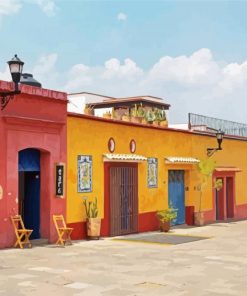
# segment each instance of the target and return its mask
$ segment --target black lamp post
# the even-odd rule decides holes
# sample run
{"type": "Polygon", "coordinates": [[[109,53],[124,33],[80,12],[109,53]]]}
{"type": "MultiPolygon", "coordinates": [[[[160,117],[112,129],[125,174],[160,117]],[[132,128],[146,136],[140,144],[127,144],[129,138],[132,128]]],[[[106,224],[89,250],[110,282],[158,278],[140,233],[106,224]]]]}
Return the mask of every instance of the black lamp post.
{"type": "Polygon", "coordinates": [[[217,141],[218,145],[218,148],[207,148],[207,156],[209,156],[209,157],[213,155],[216,151],[221,150],[222,150],[221,144],[222,144],[223,139],[224,135],[224,133],[221,129],[217,131],[216,136],[217,141]]]}
{"type": "Polygon", "coordinates": [[[13,99],[14,95],[20,94],[20,90],[18,89],[18,85],[20,81],[24,63],[19,59],[17,55],[15,55],[11,60],[7,62],[9,66],[10,71],[12,78],[12,80],[15,84],[15,89],[14,91],[6,92],[0,92],[1,104],[1,110],[3,110],[11,99],[13,99]]]}

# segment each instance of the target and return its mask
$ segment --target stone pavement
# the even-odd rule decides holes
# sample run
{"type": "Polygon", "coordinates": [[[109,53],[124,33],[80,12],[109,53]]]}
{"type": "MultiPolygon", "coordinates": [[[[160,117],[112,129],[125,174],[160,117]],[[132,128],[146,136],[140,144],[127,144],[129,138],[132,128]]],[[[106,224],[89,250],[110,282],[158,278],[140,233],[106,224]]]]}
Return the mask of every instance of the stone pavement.
{"type": "Polygon", "coordinates": [[[240,222],[222,223],[201,227],[173,229],[171,233],[200,236],[211,236],[212,238],[188,243],[169,246],[156,244],[113,240],[109,238],[98,241],[85,241],[75,242],[74,245],[63,248],[50,245],[41,246],[23,250],[17,249],[0,250],[0,295],[15,296],[19,295],[46,296],[54,295],[101,296],[141,296],[145,295],[180,296],[185,295],[194,296],[225,296],[230,295],[247,296],[247,221],[240,222]]]}

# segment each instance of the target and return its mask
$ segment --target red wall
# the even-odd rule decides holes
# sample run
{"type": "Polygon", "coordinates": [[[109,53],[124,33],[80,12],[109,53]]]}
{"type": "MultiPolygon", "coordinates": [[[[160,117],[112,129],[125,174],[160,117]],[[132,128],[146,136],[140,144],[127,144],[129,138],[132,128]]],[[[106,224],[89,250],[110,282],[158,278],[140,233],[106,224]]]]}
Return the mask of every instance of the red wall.
{"type": "MultiPolygon", "coordinates": [[[[0,184],[3,188],[3,196],[0,200],[0,247],[8,247],[12,245],[15,239],[13,228],[10,221],[10,216],[18,213],[18,151],[28,148],[35,148],[40,150],[41,154],[41,172],[40,223],[41,237],[46,238],[53,242],[56,238],[56,234],[52,219],[52,214],[66,214],[66,198],[55,198],[54,168],[55,162],[62,162],[66,163],[66,133],[67,97],[65,93],[58,92],[22,85],[22,94],[17,96],[11,100],[4,110],[0,111],[0,137],[1,141],[0,150],[0,184]]],[[[13,84],[0,81],[0,90],[11,89],[13,84]]]]}

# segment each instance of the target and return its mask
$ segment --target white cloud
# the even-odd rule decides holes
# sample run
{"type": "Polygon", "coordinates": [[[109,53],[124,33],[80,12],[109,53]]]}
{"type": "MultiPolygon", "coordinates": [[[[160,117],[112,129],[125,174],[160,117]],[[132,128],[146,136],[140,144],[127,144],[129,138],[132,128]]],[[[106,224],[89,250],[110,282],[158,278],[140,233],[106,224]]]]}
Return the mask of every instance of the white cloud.
{"type": "Polygon", "coordinates": [[[124,60],[124,64],[122,66],[119,60],[115,58],[113,58],[105,62],[105,69],[103,73],[102,78],[108,79],[115,78],[122,78],[130,80],[135,78],[135,77],[139,76],[143,73],[142,69],[138,67],[134,61],[128,58],[124,60]]]}
{"type": "Polygon", "coordinates": [[[21,2],[22,1],[16,0],[0,0],[0,16],[3,15],[9,15],[17,13],[20,9],[22,7],[21,2]]]}
{"type": "Polygon", "coordinates": [[[11,81],[11,77],[10,73],[9,68],[7,65],[3,71],[2,73],[0,70],[0,80],[11,81]]]}
{"type": "MultiPolygon", "coordinates": [[[[164,98],[166,102],[171,103],[171,110],[170,114],[173,122],[186,122],[187,118],[187,113],[192,112],[242,122],[247,122],[246,114],[247,104],[246,96],[247,92],[247,60],[242,63],[228,63],[223,64],[214,59],[210,49],[201,49],[188,56],[180,56],[176,57],[164,56],[149,69],[143,69],[132,60],[129,57],[122,62],[115,58],[107,60],[103,65],[90,67],[83,64],[76,64],[66,71],[62,72],[58,71],[56,64],[59,57],[55,54],[41,57],[31,73],[47,88],[64,90],[68,92],[75,92],[86,91],[118,97],[141,95],[152,95],[164,98]]],[[[0,75],[1,80],[7,75],[5,70],[0,75]]]]}
{"type": "Polygon", "coordinates": [[[46,56],[41,56],[38,61],[36,66],[34,67],[33,71],[38,75],[46,75],[52,72],[52,70],[53,70],[57,60],[58,55],[54,53],[46,56]]]}
{"type": "Polygon", "coordinates": [[[126,21],[127,19],[127,15],[125,13],[121,12],[117,15],[117,19],[120,21],[126,21]]]}
{"type": "Polygon", "coordinates": [[[78,65],[74,65],[69,72],[69,78],[65,86],[66,89],[70,89],[73,90],[77,89],[78,85],[80,85],[84,87],[86,87],[90,86],[92,82],[92,78],[90,75],[90,68],[82,64],[76,64],[78,65]]]}
{"type": "Polygon", "coordinates": [[[33,4],[38,5],[38,6],[46,15],[51,16],[55,15],[55,14],[57,8],[55,2],[56,1],[50,0],[0,0],[0,17],[2,16],[6,16],[14,14],[19,12],[22,7],[29,4],[33,4]]]}
{"type": "Polygon", "coordinates": [[[57,8],[55,2],[51,0],[31,0],[32,3],[33,1],[33,3],[38,5],[45,14],[49,16],[54,16],[57,8]]]}

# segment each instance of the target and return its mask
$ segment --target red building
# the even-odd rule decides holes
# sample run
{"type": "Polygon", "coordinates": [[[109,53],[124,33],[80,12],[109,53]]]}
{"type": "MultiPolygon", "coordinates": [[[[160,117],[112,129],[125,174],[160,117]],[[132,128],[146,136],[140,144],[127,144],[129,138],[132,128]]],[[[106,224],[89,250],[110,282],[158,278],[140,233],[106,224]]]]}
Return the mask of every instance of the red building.
{"type": "MultiPolygon", "coordinates": [[[[30,222],[34,227],[33,238],[45,237],[54,242],[55,236],[55,230],[52,219],[52,215],[57,213],[65,215],[66,207],[66,199],[56,197],[55,188],[54,170],[56,163],[66,163],[66,127],[67,105],[67,95],[64,93],[26,85],[21,85],[21,94],[15,97],[8,105],[5,109],[0,112],[0,137],[1,141],[0,152],[0,248],[12,246],[15,238],[10,219],[11,216],[22,212],[27,229],[30,222]],[[38,199],[36,203],[30,202],[32,198],[38,199]],[[30,186],[24,186],[28,182],[30,186]],[[24,200],[24,195],[27,196],[24,200]]],[[[9,91],[13,88],[13,84],[8,82],[0,81],[0,91],[9,91]]],[[[66,191],[64,187],[64,198],[66,191]]]]}

